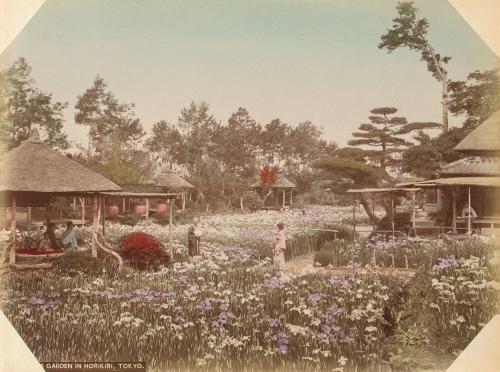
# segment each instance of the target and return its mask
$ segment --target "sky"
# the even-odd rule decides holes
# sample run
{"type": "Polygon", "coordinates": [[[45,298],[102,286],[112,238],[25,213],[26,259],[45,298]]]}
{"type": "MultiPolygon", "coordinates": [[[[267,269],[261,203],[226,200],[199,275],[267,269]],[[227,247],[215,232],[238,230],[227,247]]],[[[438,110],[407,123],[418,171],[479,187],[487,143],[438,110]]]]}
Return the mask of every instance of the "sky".
{"type": "MultiPolygon", "coordinates": [[[[276,118],[293,125],[308,120],[323,128],[324,138],[345,146],[360,123],[367,122],[370,108],[393,105],[410,121],[441,121],[440,85],[427,70],[417,52],[399,49],[389,54],[377,48],[380,37],[391,26],[397,0],[242,0],[238,1],[220,0],[48,0],[0,57],[0,69],[6,68],[18,57],[25,57],[32,68],[32,75],[41,89],[52,94],[55,100],[67,102],[64,129],[72,143],[85,143],[87,129],[74,123],[74,106],[78,96],[91,86],[97,74],[104,78],[112,92],[123,102],[135,103],[135,112],[148,132],[159,119],[175,123],[182,109],[192,101],[208,103],[214,116],[223,123],[240,107],[245,107],[258,122],[265,124],[276,118]]],[[[448,66],[449,78],[463,81],[469,72],[494,68],[500,61],[446,0],[416,0],[415,4],[430,23],[428,38],[436,51],[452,58],[448,66]]],[[[450,117],[451,126],[461,125],[461,118],[450,117]]]]}

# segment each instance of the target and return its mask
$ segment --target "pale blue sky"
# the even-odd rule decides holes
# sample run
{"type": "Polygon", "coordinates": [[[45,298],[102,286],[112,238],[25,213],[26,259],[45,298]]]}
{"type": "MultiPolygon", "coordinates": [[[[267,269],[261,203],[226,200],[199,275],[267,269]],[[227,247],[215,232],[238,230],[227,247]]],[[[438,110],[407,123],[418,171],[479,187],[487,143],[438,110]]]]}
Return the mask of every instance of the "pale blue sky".
{"type": "MultiPolygon", "coordinates": [[[[391,24],[397,0],[337,0],[333,1],[267,0],[224,1],[220,0],[105,0],[48,0],[0,58],[0,68],[5,68],[19,56],[24,56],[33,68],[33,75],[40,88],[53,93],[55,99],[67,102],[65,130],[72,141],[83,141],[87,130],[73,123],[74,106],[77,96],[91,85],[95,76],[100,73],[121,101],[136,103],[136,113],[148,131],[157,120],[176,122],[181,109],[192,100],[209,102],[214,115],[223,122],[240,106],[246,107],[255,119],[264,124],[277,117],[293,125],[307,119],[324,128],[324,137],[344,145],[361,122],[366,121],[371,108],[379,106],[394,106],[411,121],[441,121],[440,86],[431,75],[417,53],[406,50],[398,50],[390,54],[376,48],[380,37],[391,24]]],[[[438,52],[452,57],[448,67],[450,79],[464,79],[472,70],[493,68],[498,59],[446,0],[417,0],[416,4],[430,23],[429,39],[438,52]]],[[[461,120],[451,118],[451,125],[459,125],[461,120]]]]}

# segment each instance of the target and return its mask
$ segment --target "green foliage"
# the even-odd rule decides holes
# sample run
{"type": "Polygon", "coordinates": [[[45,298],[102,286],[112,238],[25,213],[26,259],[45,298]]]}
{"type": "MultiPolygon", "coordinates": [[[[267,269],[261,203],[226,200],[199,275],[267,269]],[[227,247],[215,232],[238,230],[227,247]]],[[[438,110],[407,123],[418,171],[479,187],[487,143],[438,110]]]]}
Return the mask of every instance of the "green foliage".
{"type": "Polygon", "coordinates": [[[418,9],[414,6],[414,2],[399,2],[396,7],[397,15],[393,20],[392,28],[388,29],[386,34],[382,35],[378,47],[380,49],[386,49],[389,53],[399,48],[409,48],[420,53],[420,59],[426,63],[428,71],[432,74],[435,79],[442,83],[442,95],[444,98],[442,102],[443,108],[443,131],[448,131],[448,103],[447,99],[448,93],[448,81],[447,72],[444,66],[448,63],[451,57],[443,56],[436,52],[430,44],[427,38],[427,33],[429,24],[426,18],[418,18],[418,9]]]}
{"type": "Polygon", "coordinates": [[[377,167],[368,164],[364,162],[337,157],[329,157],[316,160],[312,163],[312,168],[320,169],[330,173],[336,177],[347,178],[359,186],[362,185],[373,185],[385,179],[389,179],[388,174],[383,170],[377,167]]]}
{"type": "Polygon", "coordinates": [[[0,72],[0,140],[6,148],[11,148],[15,147],[28,138],[36,127],[42,140],[49,146],[55,149],[64,149],[68,148],[67,136],[63,133],[63,111],[68,104],[54,101],[51,94],[40,90],[31,76],[31,68],[24,58],[19,58],[7,69],[0,72]]]}
{"type": "Polygon", "coordinates": [[[135,104],[130,104],[120,103],[118,100],[108,88],[103,78],[97,76],[94,81],[92,86],[79,96],[75,105],[75,123],[89,127],[89,144],[87,157],[89,158],[93,155],[104,155],[109,147],[118,144],[124,152],[135,149],[139,140],[145,135],[139,119],[135,117],[133,110],[135,104]]]}
{"type": "Polygon", "coordinates": [[[351,148],[344,149],[340,152],[340,156],[352,158],[358,161],[369,161],[373,164],[378,164],[380,168],[385,170],[386,166],[395,166],[399,164],[399,160],[394,157],[394,154],[403,152],[404,148],[412,144],[412,143],[399,136],[425,129],[434,128],[441,126],[439,124],[428,122],[420,122],[408,123],[404,117],[388,116],[395,114],[398,110],[392,107],[381,107],[370,110],[372,114],[369,118],[372,123],[364,123],[359,126],[359,131],[353,133],[354,138],[347,143],[351,146],[368,146],[376,149],[365,149],[357,148],[356,150],[351,148]]]}
{"type": "Polygon", "coordinates": [[[464,127],[470,128],[474,128],[485,120],[492,114],[500,108],[500,84],[499,69],[483,71],[475,71],[469,74],[466,81],[453,81],[449,83],[450,91],[450,111],[456,116],[465,115],[464,127]]]}
{"type": "Polygon", "coordinates": [[[140,217],[135,214],[124,214],[120,219],[120,223],[125,225],[134,226],[138,224],[140,220],[140,217]]]}
{"type": "Polygon", "coordinates": [[[461,127],[456,128],[451,128],[449,131],[441,133],[437,138],[430,138],[426,137],[421,134],[417,138],[422,142],[418,145],[408,148],[403,154],[403,171],[422,177],[429,178],[435,175],[442,163],[449,163],[457,160],[463,157],[463,155],[453,150],[456,145],[471,131],[469,128],[461,127]]]}
{"type": "Polygon", "coordinates": [[[381,49],[386,49],[389,53],[399,48],[404,47],[420,52],[421,56],[421,60],[426,62],[428,69],[438,81],[443,81],[446,75],[443,64],[447,64],[451,57],[443,57],[439,54],[435,53],[432,47],[427,40],[427,33],[429,24],[426,18],[418,18],[418,11],[413,2],[401,2],[395,7],[398,13],[397,17],[393,19],[393,24],[392,28],[388,29],[386,34],[381,36],[381,40],[378,46],[381,49]]]}
{"type": "Polygon", "coordinates": [[[245,194],[243,198],[243,206],[251,211],[255,211],[259,209],[262,205],[262,200],[256,192],[249,192],[245,194]]]}

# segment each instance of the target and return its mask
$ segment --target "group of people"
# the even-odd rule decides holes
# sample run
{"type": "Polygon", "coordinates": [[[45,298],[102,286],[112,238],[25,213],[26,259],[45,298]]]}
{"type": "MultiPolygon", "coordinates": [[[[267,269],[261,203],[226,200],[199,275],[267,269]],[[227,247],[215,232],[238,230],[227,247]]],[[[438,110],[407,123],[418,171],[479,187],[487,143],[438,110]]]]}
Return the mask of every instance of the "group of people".
{"type": "MultiPolygon", "coordinates": [[[[281,222],[277,224],[277,229],[275,233],[274,245],[273,250],[273,264],[279,269],[283,269],[285,264],[285,252],[287,248],[286,244],[286,240],[285,228],[284,224],[281,222]]],[[[188,242],[188,253],[190,261],[194,261],[200,256],[200,252],[201,232],[199,228],[199,219],[195,218],[192,223],[188,230],[187,240],[188,242]]]]}
{"type": "Polygon", "coordinates": [[[50,252],[62,250],[76,250],[78,246],[76,236],[74,230],[74,225],[70,220],[66,226],[66,230],[62,233],[59,239],[56,234],[56,227],[55,223],[48,223],[46,230],[43,234],[37,245],[37,249],[42,252],[50,252]]]}

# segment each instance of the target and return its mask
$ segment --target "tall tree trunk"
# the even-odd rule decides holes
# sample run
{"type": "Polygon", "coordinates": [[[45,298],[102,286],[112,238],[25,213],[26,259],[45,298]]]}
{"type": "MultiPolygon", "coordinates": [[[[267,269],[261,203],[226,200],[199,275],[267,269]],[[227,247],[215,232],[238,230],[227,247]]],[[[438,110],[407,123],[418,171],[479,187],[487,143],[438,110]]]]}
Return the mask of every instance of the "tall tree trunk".
{"type": "Polygon", "coordinates": [[[240,209],[243,210],[244,208],[243,199],[245,198],[242,196],[240,196],[240,209]]]}
{"type": "Polygon", "coordinates": [[[446,76],[446,74],[444,74],[445,78],[442,81],[442,121],[443,129],[442,127],[443,132],[447,132],[449,127],[448,122],[448,84],[446,76]]]}
{"type": "Polygon", "coordinates": [[[371,209],[368,201],[364,195],[362,194],[361,193],[360,201],[368,216],[373,224],[376,225],[380,222],[380,219],[375,215],[375,211],[371,209]]]}

